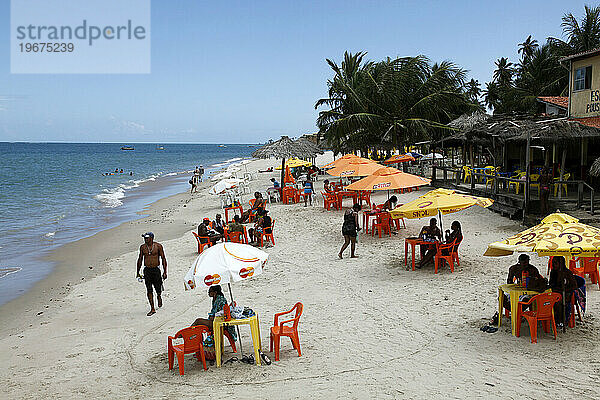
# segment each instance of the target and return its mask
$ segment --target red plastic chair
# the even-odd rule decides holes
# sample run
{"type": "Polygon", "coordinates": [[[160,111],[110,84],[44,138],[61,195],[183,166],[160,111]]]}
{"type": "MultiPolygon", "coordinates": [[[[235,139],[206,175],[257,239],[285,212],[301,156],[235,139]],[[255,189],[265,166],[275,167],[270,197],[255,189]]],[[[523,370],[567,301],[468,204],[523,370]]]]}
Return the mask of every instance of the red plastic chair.
{"type": "Polygon", "coordinates": [[[294,349],[296,349],[300,358],[301,354],[301,350],[299,340],[298,329],[299,319],[303,310],[303,304],[298,302],[288,311],[274,314],[274,325],[270,330],[270,351],[273,351],[274,346],[275,361],[279,361],[280,337],[282,336],[286,336],[290,338],[294,349]],[[295,314],[294,318],[279,322],[279,317],[294,312],[295,310],[295,314]],[[285,324],[289,323],[293,322],[292,326],[285,326],[285,324]]]}
{"type": "Polygon", "coordinates": [[[284,204],[296,203],[297,201],[297,191],[294,187],[288,186],[287,186],[282,189],[282,200],[284,204]]]}
{"type": "Polygon", "coordinates": [[[192,232],[197,241],[198,245],[198,254],[202,253],[205,247],[211,247],[212,245],[211,241],[210,241],[209,237],[203,237],[199,236],[196,232],[192,232]],[[206,239],[206,243],[202,243],[201,240],[202,239],[206,239]]]}
{"type": "Polygon", "coordinates": [[[174,337],[169,335],[168,340],[168,360],[169,370],[172,370],[174,362],[174,358],[175,354],[177,357],[180,375],[184,375],[184,355],[186,354],[195,353],[196,358],[201,361],[205,370],[207,370],[203,344],[203,333],[205,332],[210,333],[210,329],[205,326],[194,326],[185,328],[176,333],[174,337]],[[179,345],[173,345],[172,341],[177,338],[183,338],[184,343],[179,345]]]}
{"type": "Polygon", "coordinates": [[[329,193],[321,192],[323,199],[324,208],[328,211],[330,211],[333,206],[337,211],[338,207],[338,203],[337,196],[334,195],[329,193]]]}
{"type": "Polygon", "coordinates": [[[595,258],[587,257],[585,258],[579,258],[579,259],[583,265],[580,267],[570,268],[573,273],[585,279],[585,275],[589,275],[591,280],[592,284],[598,284],[600,290],[600,275],[598,269],[598,261],[600,261],[600,258],[595,258]]]}
{"type": "Polygon", "coordinates": [[[460,266],[460,261],[458,251],[460,244],[463,241],[461,240],[457,242],[456,241],[455,246],[452,254],[453,256],[454,263],[455,261],[457,265],[460,266]]]}
{"type": "Polygon", "coordinates": [[[225,229],[225,236],[224,234],[225,241],[229,242],[238,243],[246,243],[244,240],[244,232],[230,232],[229,233],[227,229],[225,229]]]}
{"type": "Polygon", "coordinates": [[[363,199],[367,204],[367,205],[371,204],[371,192],[369,191],[360,191],[359,194],[359,200],[362,204],[363,199]]]}
{"type": "Polygon", "coordinates": [[[384,232],[391,236],[391,232],[390,221],[391,217],[389,213],[385,212],[377,214],[377,221],[374,222],[371,232],[372,237],[377,229],[380,239],[382,236],[382,232],[384,232]]]}
{"type": "Polygon", "coordinates": [[[270,228],[263,228],[263,232],[261,234],[261,247],[264,246],[264,239],[267,239],[267,241],[270,241],[273,246],[275,245],[275,241],[274,239],[273,232],[275,220],[273,220],[271,221],[271,225],[270,227],[271,233],[265,233],[264,231],[270,228]]]}
{"type": "Polygon", "coordinates": [[[555,303],[561,300],[561,294],[557,293],[542,293],[532,297],[528,302],[518,302],[517,313],[517,317],[516,336],[519,337],[520,333],[521,317],[524,317],[528,322],[530,329],[532,343],[537,343],[537,328],[538,322],[542,322],[542,325],[545,332],[548,333],[551,323],[555,340],[557,333],[556,325],[553,313],[553,307],[555,303]],[[527,311],[523,311],[523,307],[533,305],[531,304],[535,303],[533,310],[527,311]]]}
{"type": "Polygon", "coordinates": [[[450,267],[451,273],[455,272],[454,271],[454,261],[457,256],[455,250],[457,247],[455,242],[444,244],[436,241],[436,252],[434,262],[435,260],[435,274],[437,274],[440,262],[442,260],[446,261],[450,267]]]}

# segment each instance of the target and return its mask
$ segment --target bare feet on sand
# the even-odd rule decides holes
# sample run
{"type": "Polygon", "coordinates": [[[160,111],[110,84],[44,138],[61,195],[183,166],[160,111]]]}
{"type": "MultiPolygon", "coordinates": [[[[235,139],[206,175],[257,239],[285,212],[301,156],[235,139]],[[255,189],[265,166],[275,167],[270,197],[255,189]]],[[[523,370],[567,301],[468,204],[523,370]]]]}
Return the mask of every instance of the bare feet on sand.
{"type": "Polygon", "coordinates": [[[151,316],[157,312],[154,310],[152,310],[148,312],[147,315],[147,316],[151,316]]]}
{"type": "Polygon", "coordinates": [[[162,304],[162,299],[159,295],[157,299],[158,301],[158,307],[161,308],[163,303],[162,304]]]}
{"type": "Polygon", "coordinates": [[[343,259],[342,254],[343,253],[338,253],[338,257],[341,259],[343,259]]]}

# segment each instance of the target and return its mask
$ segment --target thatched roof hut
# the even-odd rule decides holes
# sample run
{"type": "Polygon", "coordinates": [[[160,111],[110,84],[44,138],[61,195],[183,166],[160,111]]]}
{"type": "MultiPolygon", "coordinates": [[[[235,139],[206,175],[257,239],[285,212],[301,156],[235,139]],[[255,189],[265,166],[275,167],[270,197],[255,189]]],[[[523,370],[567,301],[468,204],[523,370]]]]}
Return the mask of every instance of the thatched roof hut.
{"type": "Polygon", "coordinates": [[[282,136],[279,140],[267,144],[252,153],[252,157],[265,159],[270,158],[282,158],[282,163],[281,182],[284,183],[285,164],[285,160],[289,158],[296,157],[304,159],[311,159],[323,153],[315,144],[305,139],[301,139],[294,141],[287,136],[282,136]]]}
{"type": "Polygon", "coordinates": [[[304,158],[313,158],[318,154],[322,154],[322,151],[315,145],[311,142],[305,139],[301,139],[294,141],[287,136],[282,136],[279,140],[267,144],[253,152],[252,156],[256,158],[289,158],[293,157],[304,158]]]}

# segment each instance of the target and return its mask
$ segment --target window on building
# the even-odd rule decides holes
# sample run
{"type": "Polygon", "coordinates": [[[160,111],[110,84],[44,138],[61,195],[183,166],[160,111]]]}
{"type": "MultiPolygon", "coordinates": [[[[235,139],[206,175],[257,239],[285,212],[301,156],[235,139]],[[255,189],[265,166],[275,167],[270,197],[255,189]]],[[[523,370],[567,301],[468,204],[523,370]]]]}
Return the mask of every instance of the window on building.
{"type": "Polygon", "coordinates": [[[578,90],[591,89],[592,66],[588,66],[576,69],[575,74],[574,86],[574,90],[578,90]]]}

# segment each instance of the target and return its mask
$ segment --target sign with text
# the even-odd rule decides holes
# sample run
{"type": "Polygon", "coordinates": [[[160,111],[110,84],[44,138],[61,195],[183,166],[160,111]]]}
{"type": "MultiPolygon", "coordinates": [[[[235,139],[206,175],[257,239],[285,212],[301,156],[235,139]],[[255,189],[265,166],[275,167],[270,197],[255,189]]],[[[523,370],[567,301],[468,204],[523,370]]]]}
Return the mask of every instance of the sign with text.
{"type": "Polygon", "coordinates": [[[63,74],[97,73],[101,74],[114,73],[126,73],[131,74],[150,73],[151,58],[150,29],[150,0],[11,0],[11,73],[35,74],[42,73],[63,74]]]}

